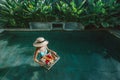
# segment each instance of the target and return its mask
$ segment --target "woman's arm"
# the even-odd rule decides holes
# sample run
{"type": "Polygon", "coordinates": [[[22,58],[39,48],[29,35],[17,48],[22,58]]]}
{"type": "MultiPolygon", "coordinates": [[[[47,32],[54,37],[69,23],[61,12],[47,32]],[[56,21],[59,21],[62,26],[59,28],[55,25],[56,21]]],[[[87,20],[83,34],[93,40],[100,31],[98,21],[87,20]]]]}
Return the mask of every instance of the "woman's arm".
{"type": "Polygon", "coordinates": [[[36,48],[36,50],[34,54],[34,61],[41,65],[42,66],[45,64],[43,62],[38,60],[37,58],[38,54],[38,48],[36,48]]]}
{"type": "Polygon", "coordinates": [[[38,48],[36,48],[34,55],[34,61],[38,63],[39,61],[37,58],[38,52],[38,48]]]}

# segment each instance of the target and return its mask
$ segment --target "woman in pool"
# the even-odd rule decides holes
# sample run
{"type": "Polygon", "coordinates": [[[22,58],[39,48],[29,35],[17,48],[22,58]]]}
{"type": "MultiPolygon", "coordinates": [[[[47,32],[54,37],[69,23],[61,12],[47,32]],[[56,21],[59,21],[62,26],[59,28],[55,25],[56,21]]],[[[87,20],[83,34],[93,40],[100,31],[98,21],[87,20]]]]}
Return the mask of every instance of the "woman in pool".
{"type": "Polygon", "coordinates": [[[34,47],[36,47],[36,50],[34,54],[34,61],[38,63],[42,66],[44,66],[45,64],[49,64],[48,65],[53,62],[53,61],[57,59],[57,55],[55,51],[51,50],[47,47],[48,43],[49,42],[42,37],[37,38],[36,40],[33,44],[34,47]]]}

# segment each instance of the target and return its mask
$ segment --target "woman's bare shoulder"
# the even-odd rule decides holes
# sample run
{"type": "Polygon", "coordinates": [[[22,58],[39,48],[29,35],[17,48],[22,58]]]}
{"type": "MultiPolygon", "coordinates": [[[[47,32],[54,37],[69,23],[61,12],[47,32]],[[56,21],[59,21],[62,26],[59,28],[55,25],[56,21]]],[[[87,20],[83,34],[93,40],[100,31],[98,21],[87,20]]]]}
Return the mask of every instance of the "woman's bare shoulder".
{"type": "Polygon", "coordinates": [[[39,48],[36,48],[35,53],[37,54],[39,52],[39,48]]]}

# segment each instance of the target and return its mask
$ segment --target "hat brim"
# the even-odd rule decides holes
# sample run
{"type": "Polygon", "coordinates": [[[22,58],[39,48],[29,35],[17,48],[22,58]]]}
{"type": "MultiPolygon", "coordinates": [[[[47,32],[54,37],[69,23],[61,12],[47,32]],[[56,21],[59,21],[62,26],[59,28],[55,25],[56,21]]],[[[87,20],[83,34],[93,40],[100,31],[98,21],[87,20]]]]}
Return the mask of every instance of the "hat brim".
{"type": "Polygon", "coordinates": [[[36,40],[33,44],[34,47],[39,47],[46,46],[48,43],[48,41],[45,41],[41,43],[37,43],[36,40]]]}

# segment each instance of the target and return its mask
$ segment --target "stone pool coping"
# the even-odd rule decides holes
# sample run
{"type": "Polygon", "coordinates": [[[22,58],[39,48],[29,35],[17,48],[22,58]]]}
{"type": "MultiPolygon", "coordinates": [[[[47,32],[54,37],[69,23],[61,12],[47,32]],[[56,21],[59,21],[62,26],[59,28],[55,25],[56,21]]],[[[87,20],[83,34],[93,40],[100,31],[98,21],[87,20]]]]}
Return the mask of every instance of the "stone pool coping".
{"type": "Polygon", "coordinates": [[[0,29],[0,33],[4,32],[5,31],[50,31],[52,30],[42,29],[43,30],[39,29],[0,29]]]}
{"type": "Polygon", "coordinates": [[[0,29],[0,33],[4,32],[5,31],[85,31],[83,30],[66,30],[62,29],[58,30],[46,29],[0,29]]]}
{"type": "Polygon", "coordinates": [[[111,31],[113,29],[90,29],[78,30],[80,29],[76,30],[68,30],[62,29],[58,30],[46,29],[28,29],[22,28],[24,29],[19,28],[21,29],[18,28],[16,29],[0,29],[0,33],[4,31],[97,31],[101,30],[99,31],[103,30],[107,31],[111,31]]]}
{"type": "Polygon", "coordinates": [[[60,32],[64,31],[68,32],[66,31],[70,32],[68,31],[74,31],[72,32],[77,31],[81,31],[79,32],[84,31],[107,31],[112,34],[119,38],[120,38],[120,30],[108,29],[93,29],[79,30],[63,30],[65,29],[61,30],[57,30],[43,29],[28,29],[22,28],[24,29],[20,29],[16,28],[18,29],[0,29],[0,33],[4,32],[5,31],[62,31],[60,32]]]}
{"type": "Polygon", "coordinates": [[[4,29],[0,29],[0,33],[4,32],[4,29]]]}
{"type": "Polygon", "coordinates": [[[120,38],[120,30],[109,30],[109,32],[113,35],[118,38],[120,38]]]}

